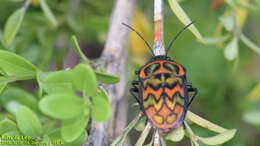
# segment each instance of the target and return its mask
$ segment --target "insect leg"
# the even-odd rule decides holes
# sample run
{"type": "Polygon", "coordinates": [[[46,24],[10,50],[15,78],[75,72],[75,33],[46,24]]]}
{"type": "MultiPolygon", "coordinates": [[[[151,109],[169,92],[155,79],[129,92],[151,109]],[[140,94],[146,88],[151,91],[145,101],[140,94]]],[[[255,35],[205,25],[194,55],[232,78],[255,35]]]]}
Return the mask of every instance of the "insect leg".
{"type": "Polygon", "coordinates": [[[133,80],[132,83],[133,86],[139,85],[139,81],[133,80]]]}
{"type": "Polygon", "coordinates": [[[192,88],[192,83],[186,83],[186,86],[190,88],[192,88]]]}
{"type": "Polygon", "coordinates": [[[132,86],[133,86],[130,90],[131,95],[135,98],[138,103],[141,104],[140,99],[139,100],[138,95],[135,94],[140,92],[139,91],[139,90],[137,86],[138,84],[139,86],[139,82],[137,81],[132,81],[132,86]]]}
{"type": "Polygon", "coordinates": [[[187,87],[188,92],[194,92],[194,93],[191,98],[191,99],[188,104],[188,108],[189,107],[193,100],[196,96],[198,92],[197,88],[193,88],[191,83],[187,83],[186,85],[188,88],[187,87]]]}
{"type": "Polygon", "coordinates": [[[139,100],[137,95],[135,94],[139,92],[138,89],[139,88],[131,88],[130,91],[131,95],[135,98],[138,103],[141,104],[140,100],[139,100]]]}

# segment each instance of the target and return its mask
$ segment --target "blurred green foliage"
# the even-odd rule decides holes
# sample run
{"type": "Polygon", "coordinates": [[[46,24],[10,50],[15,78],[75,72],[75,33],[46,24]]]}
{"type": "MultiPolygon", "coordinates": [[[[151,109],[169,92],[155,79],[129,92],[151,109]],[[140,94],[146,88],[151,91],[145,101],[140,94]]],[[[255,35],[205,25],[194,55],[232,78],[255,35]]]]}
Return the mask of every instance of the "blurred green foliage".
{"type": "MultiPolygon", "coordinates": [[[[186,31],[178,39],[172,48],[169,52],[169,56],[177,62],[185,66],[187,70],[187,78],[189,82],[193,83],[193,86],[199,89],[199,93],[189,110],[191,110],[196,113],[215,123],[227,128],[236,128],[238,131],[234,138],[222,145],[242,145],[246,146],[250,145],[254,146],[260,144],[257,138],[259,135],[259,120],[256,116],[260,113],[259,108],[259,89],[254,89],[260,84],[259,60],[259,50],[250,50],[248,44],[245,45],[243,41],[238,42],[238,52],[236,58],[231,61],[227,60],[224,54],[224,49],[231,39],[230,37],[225,44],[215,45],[199,43],[194,36],[190,32],[186,31]],[[258,98],[253,100],[248,98],[248,95],[253,89],[257,91],[258,98]]],[[[180,4],[189,16],[191,20],[196,20],[196,26],[205,39],[218,37],[218,26],[221,22],[220,19],[227,11],[234,10],[227,3],[223,3],[222,7],[216,11],[211,10],[212,1],[182,1],[180,4]]],[[[246,9],[248,12],[248,19],[244,18],[244,27],[240,27],[243,32],[254,42],[259,45],[259,38],[260,34],[257,28],[260,23],[259,18],[259,5],[254,1],[249,1],[250,5],[255,4],[256,10],[246,9]]],[[[164,27],[166,47],[173,38],[184,26],[171,11],[167,3],[165,9],[165,27],[164,27]]],[[[153,18],[147,12],[151,13],[152,4],[148,5],[141,1],[140,8],[144,10],[144,14],[149,16],[146,21],[153,22],[153,18]]],[[[213,135],[213,133],[199,127],[192,126],[193,131],[198,135],[203,136],[213,135]]],[[[231,12],[241,20],[243,16],[237,13],[231,12]]],[[[137,67],[133,67],[136,71],[142,63],[138,63],[137,67]]],[[[178,145],[188,145],[188,143],[181,143],[178,145]]],[[[228,33],[225,29],[222,33],[228,33]]]]}
{"type": "MultiPolygon", "coordinates": [[[[18,58],[14,63],[30,69],[18,73],[10,67],[0,68],[0,91],[4,90],[1,95],[0,106],[0,133],[5,130],[10,131],[8,135],[30,134],[35,135],[41,135],[43,141],[54,140],[58,140],[67,136],[68,121],[64,120],[62,124],[65,128],[61,128],[51,131],[57,124],[55,120],[42,115],[41,111],[36,105],[43,95],[52,89],[53,82],[61,85],[63,81],[73,84],[73,81],[61,80],[47,80],[57,73],[44,74],[44,72],[48,72],[55,69],[64,69],[64,63],[69,50],[72,46],[71,35],[75,34],[80,38],[79,45],[88,58],[96,58],[101,51],[106,38],[109,24],[109,19],[112,11],[113,1],[99,0],[32,0],[25,12],[20,26],[16,26],[20,30],[11,29],[10,36],[6,36],[5,32],[7,21],[14,12],[23,7],[25,0],[0,0],[0,49],[18,54],[33,64],[34,67],[18,58]],[[43,136],[39,123],[35,123],[36,131],[27,133],[26,124],[13,122],[18,117],[29,116],[41,121],[42,126],[48,136],[43,136]],[[6,77],[6,69],[9,73],[19,75],[15,80],[12,76],[6,77]],[[24,114],[17,117],[14,116],[17,111],[24,114]],[[38,78],[34,80],[13,82],[17,80],[32,79],[38,78]],[[32,76],[23,76],[27,73],[32,76]],[[1,130],[1,126],[7,128],[1,130]],[[22,107],[18,108],[17,103],[22,107]],[[37,72],[33,69],[37,67],[37,72]],[[16,33],[15,37],[11,37],[16,33]]],[[[198,114],[227,128],[236,128],[238,131],[235,137],[230,141],[222,145],[235,146],[253,146],[260,145],[258,138],[260,133],[259,125],[260,102],[259,93],[260,73],[259,66],[260,56],[246,45],[242,41],[238,41],[238,51],[236,59],[229,61],[224,57],[224,48],[228,43],[217,45],[207,45],[199,43],[193,35],[187,31],[180,36],[169,53],[170,58],[171,57],[186,68],[188,81],[192,83],[194,87],[198,88],[199,92],[190,109],[198,114]]],[[[197,20],[196,26],[203,36],[214,37],[218,28],[220,17],[224,14],[226,10],[232,10],[229,4],[225,3],[216,11],[211,10],[212,1],[196,0],[183,0],[180,4],[192,20],[197,20]]],[[[244,20],[243,33],[254,42],[259,45],[260,39],[260,32],[258,28],[260,24],[260,16],[259,9],[250,9],[243,5],[243,7],[248,9],[248,18],[244,20]]],[[[168,4],[165,4],[165,37],[166,46],[171,40],[183,27],[183,25],[172,12],[168,4]]],[[[148,3],[144,0],[138,1],[138,6],[145,16],[145,17],[151,25],[153,21],[152,13],[153,3],[148,3]]],[[[106,83],[115,83],[119,79],[96,70],[97,79],[106,83]],[[111,80],[105,77],[110,76],[111,80]]],[[[76,145],[85,141],[88,133],[76,131],[74,137],[78,139],[72,142],[76,145]]],[[[193,131],[197,134],[203,136],[213,135],[214,134],[199,127],[192,126],[193,131]]],[[[134,71],[141,66],[132,63],[129,69],[129,80],[133,79],[134,71]]],[[[62,91],[71,89],[70,85],[60,86],[62,91]]],[[[88,122],[80,119],[73,121],[83,125],[88,122]]],[[[255,8],[259,8],[259,1],[249,1],[249,3],[255,4],[255,8]]],[[[104,103],[108,108],[106,100],[97,99],[97,103],[104,103]]],[[[189,143],[188,139],[181,143],[175,145],[186,145],[189,143]]],[[[98,91],[98,96],[104,95],[103,90],[98,91]]],[[[42,101],[41,108],[47,102],[47,96],[46,101],[42,101]]],[[[61,76],[71,76],[63,72],[61,76]]],[[[228,34],[227,29],[220,32],[228,34]]],[[[59,100],[58,94],[53,100],[59,100]]],[[[17,22],[11,25],[19,25],[18,20],[17,22]]],[[[133,53],[131,58],[136,57],[133,53]]],[[[101,117],[94,117],[98,120],[101,117]]],[[[0,61],[4,59],[1,56],[0,61]]],[[[145,64],[144,60],[141,64],[145,64]]],[[[69,141],[72,141],[69,136],[69,141]]],[[[231,38],[227,40],[230,42],[231,38]]]]}
{"type": "MultiPolygon", "coordinates": [[[[88,63],[91,63],[82,51],[75,36],[71,38],[71,34],[84,35],[85,21],[74,21],[80,18],[83,12],[92,17],[93,9],[89,12],[77,10],[81,8],[80,1],[71,1],[63,2],[59,1],[35,0],[14,0],[12,1],[0,1],[0,9],[8,11],[3,11],[0,24],[1,28],[0,47],[0,118],[1,145],[5,145],[19,143],[30,145],[34,145],[38,143],[47,144],[80,145],[86,142],[88,135],[86,129],[90,129],[89,122],[90,119],[99,122],[107,121],[110,117],[111,113],[108,97],[106,90],[98,86],[101,84],[113,84],[119,82],[120,79],[116,76],[103,72],[102,68],[94,70],[88,63]],[[81,59],[75,58],[76,63],[65,70],[67,52],[73,43],[75,52],[81,59]],[[8,139],[8,136],[13,136],[17,139],[8,139]],[[75,13],[80,13],[77,18],[75,13]],[[69,12],[65,10],[71,8],[69,12]]],[[[99,4],[93,1],[85,1],[84,3],[100,12],[99,4]]],[[[98,38],[91,38],[97,42],[102,42],[98,38]]],[[[100,35],[95,33],[94,37],[100,35]]],[[[102,27],[107,27],[103,24],[102,27]]]]}
{"type": "MultiPolygon", "coordinates": [[[[233,127],[238,129],[237,135],[230,141],[223,145],[242,145],[246,146],[251,145],[259,145],[257,138],[259,135],[259,129],[255,129],[252,125],[249,125],[242,120],[242,117],[245,110],[242,106],[248,100],[247,95],[256,85],[260,83],[259,68],[258,62],[260,56],[254,52],[246,48],[249,48],[239,42],[239,50],[238,59],[232,62],[227,61],[224,57],[223,48],[212,45],[205,45],[197,43],[193,36],[188,33],[182,35],[176,43],[170,54],[174,59],[185,66],[187,70],[187,77],[189,82],[193,83],[193,86],[199,88],[199,94],[192,105],[190,110],[195,111],[207,119],[227,128],[231,128],[233,127]]],[[[218,19],[228,7],[226,5],[216,12],[209,12],[210,1],[206,2],[198,1],[186,1],[182,3],[184,8],[191,18],[199,20],[196,25],[202,34],[206,36],[214,36],[218,22],[218,19]]],[[[250,13],[243,32],[246,34],[256,42],[259,42],[259,36],[260,34],[257,28],[260,22],[258,18],[259,16],[259,10],[250,13]]],[[[181,29],[179,23],[175,21],[170,21],[167,17],[174,19],[174,16],[166,16],[165,25],[166,39],[171,39],[171,37],[167,37],[167,35],[172,36],[169,32],[177,31],[181,29]],[[173,24],[176,29],[172,30],[173,24]]],[[[198,135],[204,135],[211,134],[199,128],[202,133],[198,135]]],[[[253,105],[249,104],[246,106],[250,107],[253,105]]],[[[197,132],[198,128],[193,130],[197,132]]]]}

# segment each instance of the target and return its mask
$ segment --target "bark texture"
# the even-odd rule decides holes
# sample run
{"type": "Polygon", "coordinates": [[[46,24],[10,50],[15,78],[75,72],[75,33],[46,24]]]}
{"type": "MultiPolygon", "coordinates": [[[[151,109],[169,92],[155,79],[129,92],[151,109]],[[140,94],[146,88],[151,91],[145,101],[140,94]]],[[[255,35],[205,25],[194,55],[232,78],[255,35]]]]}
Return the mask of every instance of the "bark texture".
{"type": "Polygon", "coordinates": [[[112,14],[108,36],[101,58],[105,63],[106,61],[105,67],[105,71],[112,74],[118,75],[121,79],[120,82],[114,85],[105,85],[104,87],[108,92],[111,108],[112,106],[112,115],[110,119],[107,123],[98,123],[93,121],[91,125],[92,128],[87,142],[83,145],[92,146],[107,146],[121,133],[123,129],[126,125],[127,117],[127,95],[126,97],[127,89],[127,75],[126,77],[128,52],[127,50],[129,29],[128,29],[122,25],[123,22],[127,24],[131,24],[133,12],[135,6],[136,0],[116,0],[115,3],[112,14]]]}

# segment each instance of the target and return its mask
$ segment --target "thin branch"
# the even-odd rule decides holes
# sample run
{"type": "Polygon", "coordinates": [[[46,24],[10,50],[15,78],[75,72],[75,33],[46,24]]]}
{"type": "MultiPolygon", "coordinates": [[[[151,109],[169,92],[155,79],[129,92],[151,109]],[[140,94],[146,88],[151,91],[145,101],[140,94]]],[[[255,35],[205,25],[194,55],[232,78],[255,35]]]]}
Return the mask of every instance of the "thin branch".
{"type": "Polygon", "coordinates": [[[143,146],[143,144],[150,131],[152,127],[151,123],[149,122],[147,122],[147,124],[145,128],[139,138],[136,144],[134,145],[137,146],[143,146]]]}
{"type": "Polygon", "coordinates": [[[157,129],[154,137],[154,146],[160,146],[160,135],[158,130],[157,129]]]}
{"type": "Polygon", "coordinates": [[[122,21],[128,24],[131,24],[134,6],[135,6],[136,0],[116,0],[113,10],[107,39],[103,53],[100,60],[102,60],[107,63],[105,66],[105,72],[106,72],[120,76],[120,82],[115,85],[105,85],[104,87],[108,92],[110,104],[112,108],[112,115],[110,119],[106,124],[102,123],[98,123],[93,121],[91,127],[92,127],[87,143],[84,145],[104,146],[108,145],[114,139],[122,132],[126,125],[127,117],[127,100],[126,96],[127,88],[127,78],[126,74],[127,68],[127,60],[128,56],[127,51],[129,30],[122,25],[122,21]]]}
{"type": "Polygon", "coordinates": [[[162,0],[154,0],[154,53],[152,53],[156,56],[165,55],[166,53],[165,51],[164,38],[163,34],[164,36],[163,30],[165,29],[163,28],[164,14],[163,16],[164,11],[163,7],[164,5],[164,1],[162,0]]]}
{"type": "Polygon", "coordinates": [[[131,123],[126,127],[121,135],[115,140],[114,141],[110,146],[121,145],[123,145],[125,141],[128,134],[134,127],[142,117],[143,115],[143,113],[139,113],[138,116],[135,117],[133,121],[131,121],[131,123]]]}

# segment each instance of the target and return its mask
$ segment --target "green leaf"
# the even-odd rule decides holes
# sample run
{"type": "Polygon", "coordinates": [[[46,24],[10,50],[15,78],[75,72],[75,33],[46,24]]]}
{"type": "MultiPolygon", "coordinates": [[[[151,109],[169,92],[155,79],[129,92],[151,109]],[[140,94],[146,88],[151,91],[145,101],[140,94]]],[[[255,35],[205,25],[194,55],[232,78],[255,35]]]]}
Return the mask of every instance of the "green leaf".
{"type": "Polygon", "coordinates": [[[106,84],[114,84],[119,82],[120,80],[120,78],[114,75],[103,72],[95,71],[96,76],[98,81],[99,81],[106,84]]]}
{"type": "Polygon", "coordinates": [[[10,83],[15,81],[17,80],[13,77],[9,76],[0,76],[0,84],[2,84],[2,85],[10,83]]]}
{"type": "Polygon", "coordinates": [[[224,50],[224,55],[227,60],[231,61],[235,59],[238,55],[238,38],[236,37],[234,37],[227,45],[224,50]]]}
{"type": "Polygon", "coordinates": [[[75,87],[76,85],[77,90],[83,91],[83,93],[87,94],[89,96],[94,96],[97,92],[97,82],[95,74],[91,67],[90,67],[87,65],[83,64],[79,64],[72,70],[73,74],[73,80],[75,87]]]}
{"type": "Polygon", "coordinates": [[[74,94],[65,93],[63,94],[55,94],[46,96],[40,101],[39,106],[42,112],[52,117],[59,119],[70,119],[76,117],[82,113],[84,109],[84,101],[74,94]]]}
{"type": "Polygon", "coordinates": [[[65,143],[63,139],[62,141],[61,132],[60,128],[56,128],[50,131],[45,135],[43,137],[41,141],[42,142],[47,144],[48,145],[53,145],[49,143],[55,142],[57,144],[55,145],[60,145],[64,146],[64,142],[65,143]]]}
{"type": "Polygon", "coordinates": [[[260,100],[260,84],[259,84],[252,90],[251,90],[247,97],[248,99],[255,100],[260,100]]]}
{"type": "Polygon", "coordinates": [[[54,15],[48,6],[45,0],[40,0],[40,5],[45,15],[50,23],[55,27],[59,26],[58,25],[58,23],[54,15]]]}
{"type": "Polygon", "coordinates": [[[140,119],[136,125],[135,124],[135,129],[138,131],[142,132],[145,128],[146,121],[147,121],[146,117],[142,117],[141,120],[140,119]]]}
{"type": "MultiPolygon", "coordinates": [[[[12,138],[16,137],[17,139],[19,136],[19,139],[22,135],[19,131],[15,130],[11,131],[9,131],[3,134],[3,136],[2,134],[0,138],[3,137],[6,139],[0,139],[1,146],[14,146],[18,144],[13,144],[11,140],[10,141],[10,136],[12,138]]],[[[24,146],[26,145],[21,145],[24,146]]]]}
{"type": "Polygon", "coordinates": [[[1,82],[2,80],[0,78],[0,96],[3,90],[4,90],[8,83],[6,82],[1,82]]]}
{"type": "MultiPolygon", "coordinates": [[[[173,11],[178,18],[185,26],[191,23],[192,22],[188,16],[185,12],[181,7],[177,1],[178,0],[168,0],[168,2],[172,11],[173,11]]],[[[200,42],[205,43],[205,40],[204,42],[203,38],[196,27],[195,26],[194,24],[189,27],[188,28],[196,37],[200,42]]]]}
{"type": "Polygon", "coordinates": [[[61,134],[61,129],[59,128],[55,128],[57,129],[54,129],[49,132],[48,131],[47,137],[48,135],[48,143],[51,139],[53,141],[57,140],[62,139],[61,134]]]}
{"type": "Polygon", "coordinates": [[[8,19],[5,25],[4,31],[4,35],[6,44],[10,45],[10,44],[16,35],[19,30],[20,27],[23,20],[26,9],[26,7],[23,7],[19,9],[14,12],[8,19]]]}
{"type": "Polygon", "coordinates": [[[184,121],[184,125],[186,129],[185,129],[190,139],[191,143],[192,146],[199,146],[199,142],[198,144],[197,137],[195,140],[195,136],[192,130],[189,125],[188,125],[186,121],[184,121]]]}
{"type": "Polygon", "coordinates": [[[7,132],[17,130],[16,124],[12,121],[7,119],[5,120],[0,121],[0,135],[1,135],[7,132]]]}
{"type": "Polygon", "coordinates": [[[0,75],[7,76],[7,75],[1,67],[0,70],[0,75]]]}
{"type": "Polygon", "coordinates": [[[0,50],[0,68],[9,76],[13,76],[17,79],[15,80],[25,80],[32,79],[35,77],[36,73],[36,67],[32,64],[26,60],[24,58],[13,53],[7,52],[9,51],[4,51],[0,50]]]}
{"type": "Polygon", "coordinates": [[[221,16],[219,19],[224,26],[224,28],[228,31],[232,31],[234,29],[235,25],[235,17],[230,15],[226,16],[221,16]]]}
{"type": "Polygon", "coordinates": [[[250,40],[243,34],[242,35],[241,33],[240,38],[245,45],[246,45],[251,49],[257,53],[260,54],[260,47],[255,44],[250,40]]]}
{"type": "Polygon", "coordinates": [[[61,132],[62,138],[67,142],[71,142],[75,140],[80,137],[85,130],[87,123],[88,125],[89,115],[81,114],[83,115],[81,115],[77,117],[72,119],[64,120],[62,121],[61,132]]]}
{"type": "Polygon", "coordinates": [[[222,133],[218,135],[211,137],[207,138],[199,137],[198,135],[198,139],[205,144],[210,145],[218,145],[222,144],[226,142],[232,138],[233,138],[237,130],[235,129],[231,129],[233,130],[229,130],[222,133]]]}
{"type": "Polygon", "coordinates": [[[18,127],[23,134],[27,136],[37,137],[42,135],[43,133],[42,125],[41,124],[39,120],[35,114],[28,108],[24,106],[21,106],[18,110],[16,117],[18,127]]]}
{"type": "Polygon", "coordinates": [[[243,120],[248,123],[252,125],[259,126],[260,126],[260,111],[258,110],[252,110],[254,111],[249,111],[243,114],[243,120]]]}
{"type": "Polygon", "coordinates": [[[71,142],[67,143],[69,142],[64,142],[64,140],[62,138],[61,133],[61,129],[59,128],[57,128],[53,130],[49,133],[47,134],[49,135],[45,136],[43,141],[49,143],[51,141],[57,141],[61,143],[61,145],[68,146],[79,146],[83,145],[86,141],[88,137],[88,135],[86,131],[83,131],[79,137],[75,140],[71,142]]]}
{"type": "Polygon", "coordinates": [[[227,41],[230,37],[230,35],[224,35],[226,36],[217,37],[209,38],[211,37],[205,38],[204,36],[204,40],[206,44],[215,44],[227,41]]]}
{"type": "Polygon", "coordinates": [[[38,92],[38,97],[42,97],[43,91],[43,81],[46,75],[47,74],[39,70],[37,70],[36,81],[37,79],[38,87],[39,87],[38,92]]]}
{"type": "Polygon", "coordinates": [[[101,88],[101,92],[98,92],[99,95],[100,93],[102,97],[109,103],[109,99],[108,94],[104,88],[102,86],[101,88]]]}
{"type": "Polygon", "coordinates": [[[14,115],[16,115],[17,112],[19,107],[23,105],[27,106],[28,107],[34,111],[36,112],[40,112],[39,111],[37,104],[37,101],[33,95],[32,95],[26,91],[22,89],[14,87],[7,87],[3,92],[0,97],[1,104],[3,105],[6,110],[14,115]]]}
{"type": "Polygon", "coordinates": [[[50,94],[57,93],[73,93],[74,91],[72,77],[72,72],[70,71],[55,71],[57,72],[53,72],[47,75],[43,81],[43,88],[46,92],[50,94]]]}
{"type": "Polygon", "coordinates": [[[189,111],[188,111],[186,115],[186,118],[190,120],[194,123],[195,123],[200,126],[202,127],[218,133],[222,133],[228,130],[226,129],[221,127],[205,119],[204,119],[197,115],[189,111]]]}
{"type": "Polygon", "coordinates": [[[148,122],[145,128],[139,137],[135,145],[138,146],[143,146],[146,138],[147,138],[148,135],[152,127],[151,123],[148,122]]]}
{"type": "Polygon", "coordinates": [[[184,130],[183,126],[181,126],[177,128],[172,131],[171,133],[167,134],[165,138],[168,140],[170,140],[174,142],[178,142],[182,140],[184,137],[184,130]]]}
{"type": "Polygon", "coordinates": [[[87,64],[89,62],[88,58],[85,56],[83,52],[82,52],[77,40],[76,36],[73,35],[72,38],[73,43],[74,47],[73,48],[78,55],[79,55],[81,59],[85,61],[87,64]]]}
{"type": "Polygon", "coordinates": [[[69,143],[65,143],[65,146],[81,146],[82,145],[87,141],[88,137],[88,133],[85,131],[83,131],[81,135],[75,140],[74,141],[69,143]]]}
{"type": "Polygon", "coordinates": [[[111,114],[111,109],[109,103],[107,99],[107,96],[103,95],[105,94],[99,93],[94,97],[92,99],[92,117],[95,121],[99,122],[103,122],[108,120],[110,118],[111,114]]]}

